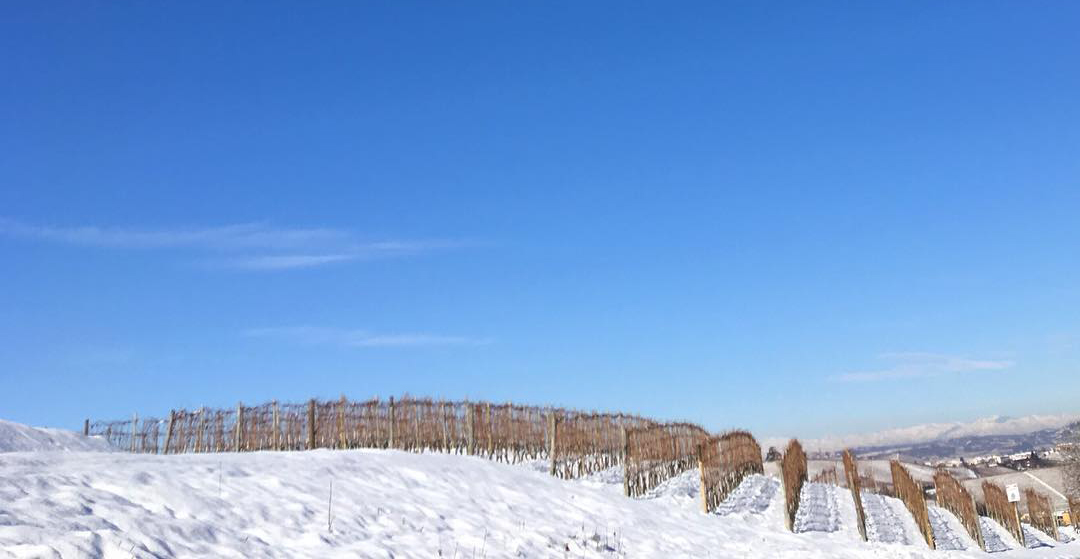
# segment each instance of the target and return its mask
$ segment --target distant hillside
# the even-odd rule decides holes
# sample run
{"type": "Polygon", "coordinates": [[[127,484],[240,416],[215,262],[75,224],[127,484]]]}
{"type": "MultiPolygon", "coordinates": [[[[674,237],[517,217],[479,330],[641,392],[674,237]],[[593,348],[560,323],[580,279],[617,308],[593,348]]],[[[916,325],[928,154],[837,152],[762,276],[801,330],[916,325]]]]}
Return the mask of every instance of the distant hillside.
{"type": "MultiPolygon", "coordinates": [[[[1073,414],[1033,415],[1019,417],[991,416],[967,422],[930,423],[866,433],[803,440],[804,446],[810,450],[830,452],[852,447],[867,456],[881,456],[899,452],[909,457],[922,459],[991,454],[1007,454],[1051,446],[1060,440],[1067,425],[1080,420],[1080,415],[1073,414]]],[[[778,444],[773,439],[765,438],[766,445],[778,444]]]]}
{"type": "Polygon", "coordinates": [[[79,433],[61,429],[32,427],[18,423],[0,419],[0,452],[47,451],[110,451],[110,446],[102,439],[94,437],[85,437],[79,433]]]}
{"type": "Polygon", "coordinates": [[[884,458],[898,453],[903,457],[915,460],[928,460],[961,457],[968,458],[987,455],[1003,455],[1050,448],[1062,440],[1064,429],[1045,429],[1023,434],[1001,435],[977,435],[957,437],[912,444],[886,445],[857,447],[855,451],[860,457],[873,458],[884,458]]]}

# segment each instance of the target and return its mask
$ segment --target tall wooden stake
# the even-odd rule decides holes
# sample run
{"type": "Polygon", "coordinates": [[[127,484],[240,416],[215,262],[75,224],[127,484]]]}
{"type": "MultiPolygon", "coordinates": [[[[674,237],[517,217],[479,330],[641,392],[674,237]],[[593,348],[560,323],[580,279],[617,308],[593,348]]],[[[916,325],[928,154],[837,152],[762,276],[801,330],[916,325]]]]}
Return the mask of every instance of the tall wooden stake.
{"type": "Polygon", "coordinates": [[[705,514],[709,514],[709,493],[706,481],[706,475],[704,462],[699,453],[699,460],[698,458],[700,477],[700,487],[699,491],[701,495],[703,511],[705,514]]]}
{"type": "Polygon", "coordinates": [[[315,408],[316,402],[314,398],[309,401],[308,410],[308,442],[307,449],[311,450],[315,448],[316,438],[316,431],[315,418],[316,420],[315,408]]]}
{"type": "Polygon", "coordinates": [[[162,453],[167,455],[170,451],[171,441],[173,434],[175,415],[175,410],[171,410],[170,413],[166,436],[165,443],[162,453]]]}
{"type": "Polygon", "coordinates": [[[278,403],[277,400],[273,401],[272,412],[273,431],[272,438],[272,448],[275,450],[281,450],[280,423],[278,403]]]}
{"type": "Polygon", "coordinates": [[[242,444],[243,414],[243,410],[242,403],[238,403],[236,417],[235,442],[235,451],[240,453],[242,444]]]}
{"type": "Polygon", "coordinates": [[[136,450],[136,444],[137,432],[138,416],[136,412],[133,416],[131,427],[131,437],[130,450],[133,454],[136,450]]]}
{"type": "Polygon", "coordinates": [[[345,413],[346,399],[344,395],[341,395],[339,403],[338,424],[337,426],[338,430],[339,448],[343,449],[347,448],[346,440],[345,419],[345,413]]]}
{"type": "Polygon", "coordinates": [[[550,475],[555,476],[556,474],[556,452],[557,430],[557,421],[554,410],[549,413],[549,425],[550,441],[549,446],[550,468],[550,475]]]}
{"type": "Polygon", "coordinates": [[[389,423],[388,444],[388,448],[395,448],[395,425],[396,421],[395,414],[395,407],[394,398],[392,395],[389,400],[389,423]]]}

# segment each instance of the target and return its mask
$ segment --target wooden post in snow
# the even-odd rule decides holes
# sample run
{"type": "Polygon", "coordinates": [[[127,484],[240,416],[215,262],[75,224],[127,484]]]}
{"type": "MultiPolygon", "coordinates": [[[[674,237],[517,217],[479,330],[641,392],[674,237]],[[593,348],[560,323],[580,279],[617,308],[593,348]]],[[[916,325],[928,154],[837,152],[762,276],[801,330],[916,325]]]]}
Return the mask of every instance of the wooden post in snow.
{"type": "Polygon", "coordinates": [[[553,409],[549,414],[549,424],[550,442],[549,447],[550,469],[550,475],[555,476],[556,474],[556,452],[557,430],[557,420],[553,409]]]}
{"type": "Polygon", "coordinates": [[[198,453],[203,451],[203,439],[205,428],[205,405],[199,409],[198,416],[199,414],[199,420],[196,434],[196,438],[194,451],[198,453]]]}
{"type": "Polygon", "coordinates": [[[341,395],[339,403],[338,423],[337,427],[338,431],[339,449],[343,449],[347,448],[346,440],[345,419],[346,396],[341,395]]]}
{"type": "Polygon", "coordinates": [[[1026,548],[1026,544],[1023,532],[1023,527],[1018,507],[1018,502],[1012,502],[1016,523],[1019,533],[1020,531],[1019,543],[1022,548],[1026,548]]]}
{"type": "Polygon", "coordinates": [[[709,493],[706,481],[706,474],[704,461],[702,457],[703,452],[699,452],[698,460],[700,477],[700,487],[699,491],[702,498],[701,500],[703,509],[703,513],[708,514],[709,512],[709,493]]]}
{"type": "Polygon", "coordinates": [[[84,437],[88,437],[89,435],[89,420],[88,418],[84,420],[84,426],[83,433],[84,437]]]}
{"type": "Polygon", "coordinates": [[[423,449],[421,445],[420,426],[421,419],[420,416],[420,407],[414,400],[413,405],[414,432],[413,451],[416,452],[423,452],[423,449]]]}
{"type": "Polygon", "coordinates": [[[235,446],[234,450],[237,452],[241,451],[242,442],[243,414],[243,410],[242,403],[238,403],[236,415],[235,438],[235,446]]]}
{"type": "Polygon", "coordinates": [[[309,402],[308,409],[308,442],[307,449],[312,451],[315,447],[316,428],[315,423],[316,416],[315,411],[316,400],[313,397],[309,402]]]}
{"type": "Polygon", "coordinates": [[[388,448],[395,448],[395,407],[394,398],[392,395],[389,400],[389,423],[388,444],[388,448]]]}
{"type": "Polygon", "coordinates": [[[133,454],[136,450],[136,444],[138,417],[137,413],[133,415],[131,427],[131,433],[130,450],[133,454]]]}
{"type": "Polygon", "coordinates": [[[175,414],[175,410],[171,410],[170,413],[166,436],[165,445],[162,451],[162,454],[168,454],[170,449],[171,440],[173,435],[174,424],[175,414]]]}
{"type": "MultiPolygon", "coordinates": [[[[622,454],[622,459],[624,475],[624,495],[630,498],[630,481],[629,476],[625,475],[627,470],[628,458],[628,440],[627,431],[625,425],[621,425],[620,430],[622,454]]],[[[703,477],[701,487],[704,488],[704,479],[703,477]]]]}
{"type": "Polygon", "coordinates": [[[446,421],[446,413],[445,409],[446,405],[445,402],[440,402],[440,412],[442,429],[443,447],[443,452],[449,453],[449,444],[446,421]]]}
{"type": "Polygon", "coordinates": [[[281,438],[280,435],[280,422],[278,402],[274,399],[272,406],[272,425],[273,431],[271,439],[272,449],[275,450],[281,450],[280,443],[281,438]]]}
{"type": "Polygon", "coordinates": [[[493,441],[494,428],[493,419],[491,411],[491,405],[489,401],[485,406],[485,423],[487,432],[488,442],[487,446],[488,458],[491,458],[494,454],[494,439],[493,441]]]}
{"type": "Polygon", "coordinates": [[[474,428],[474,410],[472,404],[466,403],[466,418],[467,440],[467,455],[473,455],[475,447],[474,428]]]}

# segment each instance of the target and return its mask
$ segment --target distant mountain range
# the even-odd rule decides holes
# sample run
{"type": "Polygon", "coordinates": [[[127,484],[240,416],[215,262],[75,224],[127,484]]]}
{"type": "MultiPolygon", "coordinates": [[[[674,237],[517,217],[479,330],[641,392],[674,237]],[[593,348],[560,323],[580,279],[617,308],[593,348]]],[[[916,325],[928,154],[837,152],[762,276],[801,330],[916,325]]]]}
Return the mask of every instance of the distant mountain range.
{"type": "Polygon", "coordinates": [[[992,454],[1010,454],[1050,447],[1064,438],[1064,427],[1080,419],[1080,414],[1034,415],[1020,417],[993,416],[966,423],[959,422],[926,424],[877,432],[803,441],[807,449],[829,451],[851,448],[860,456],[881,457],[898,453],[908,458],[923,459],[969,457],[992,454]]]}
{"type": "Polygon", "coordinates": [[[926,460],[993,455],[1005,455],[1051,448],[1062,439],[1063,429],[1044,429],[1030,433],[1013,435],[975,435],[906,445],[857,447],[853,449],[858,456],[869,458],[883,458],[898,454],[907,459],[926,460]]]}

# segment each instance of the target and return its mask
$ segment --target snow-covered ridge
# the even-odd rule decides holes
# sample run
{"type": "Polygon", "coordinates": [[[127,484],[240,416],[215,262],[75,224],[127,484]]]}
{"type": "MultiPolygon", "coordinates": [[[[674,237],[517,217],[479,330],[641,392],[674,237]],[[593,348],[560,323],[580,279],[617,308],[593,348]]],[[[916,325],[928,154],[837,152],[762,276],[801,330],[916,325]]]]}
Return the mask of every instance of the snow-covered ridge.
{"type": "Polygon", "coordinates": [[[85,437],[79,433],[61,429],[33,427],[0,419],[0,452],[59,451],[109,451],[110,447],[104,440],[94,437],[85,437]]]}
{"type": "MultiPolygon", "coordinates": [[[[472,456],[412,453],[395,450],[318,450],[306,451],[163,455],[115,453],[10,453],[0,457],[0,557],[118,557],[142,559],[157,557],[199,557],[542,558],[697,558],[788,557],[813,558],[902,557],[911,559],[987,557],[967,544],[962,551],[927,550],[900,501],[882,496],[879,504],[890,509],[875,519],[872,541],[863,543],[854,526],[854,506],[847,490],[810,483],[805,487],[798,534],[784,529],[782,490],[773,476],[750,475],[731,497],[722,515],[701,513],[697,472],[689,471],[666,482],[641,500],[624,497],[619,469],[583,481],[560,480],[528,466],[502,464],[472,456]]],[[[1010,547],[998,557],[1048,557],[1077,556],[1076,543],[1027,550],[1010,547]]]]}
{"type": "MultiPolygon", "coordinates": [[[[911,444],[965,437],[1000,435],[1020,435],[1047,429],[1058,429],[1072,422],[1080,420],[1080,414],[1060,414],[1058,415],[1032,415],[1020,417],[991,416],[968,422],[956,422],[930,423],[869,433],[854,434],[802,440],[804,447],[816,450],[838,450],[844,448],[911,444]]],[[[780,439],[766,438],[764,444],[775,446],[780,439]]]]}

